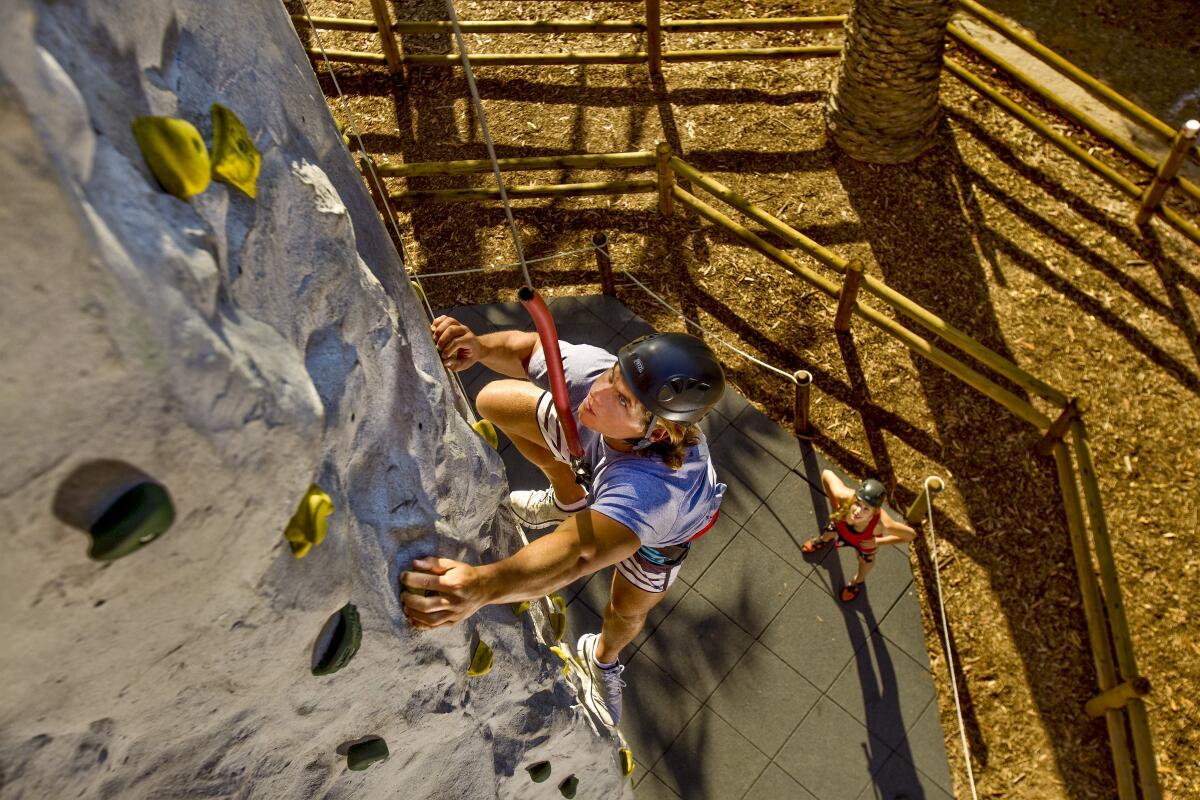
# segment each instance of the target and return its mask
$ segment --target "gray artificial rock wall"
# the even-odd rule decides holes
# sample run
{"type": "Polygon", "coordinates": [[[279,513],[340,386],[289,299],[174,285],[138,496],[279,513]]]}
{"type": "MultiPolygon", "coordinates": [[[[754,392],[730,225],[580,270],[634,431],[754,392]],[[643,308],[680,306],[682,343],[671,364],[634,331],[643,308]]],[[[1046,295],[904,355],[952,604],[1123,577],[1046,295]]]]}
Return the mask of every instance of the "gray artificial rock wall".
{"type": "Polygon", "coordinates": [[[500,460],[464,422],[427,334],[427,322],[331,118],[283,7],[272,1],[7,2],[0,53],[0,247],[0,516],[4,521],[0,566],[0,798],[132,797],[547,797],[570,772],[580,779],[580,798],[628,794],[613,761],[614,748],[569,707],[575,701],[529,619],[498,606],[453,629],[416,635],[404,623],[397,597],[397,576],[413,556],[431,553],[473,560],[498,557],[520,546],[517,532],[496,510],[506,488],[500,460]],[[130,128],[132,117],[150,114],[187,118],[211,145],[213,102],[225,104],[243,120],[263,156],[256,200],[219,181],[185,202],[164,192],[146,166],[130,128]],[[149,478],[168,488],[177,518],[165,535],[120,560],[89,560],[87,526],[130,484],[149,478]],[[333,676],[310,675],[311,646],[326,619],[349,600],[360,609],[364,640],[355,660],[333,676]],[[326,540],[302,560],[293,558],[281,532],[311,481],[327,490],[335,506],[326,540]],[[347,772],[344,745],[368,734],[386,738],[392,756],[362,772],[347,772]],[[495,667],[483,678],[465,675],[475,641],[481,637],[495,649],[495,667]],[[554,765],[551,782],[532,784],[523,768],[544,758],[554,765]]]}

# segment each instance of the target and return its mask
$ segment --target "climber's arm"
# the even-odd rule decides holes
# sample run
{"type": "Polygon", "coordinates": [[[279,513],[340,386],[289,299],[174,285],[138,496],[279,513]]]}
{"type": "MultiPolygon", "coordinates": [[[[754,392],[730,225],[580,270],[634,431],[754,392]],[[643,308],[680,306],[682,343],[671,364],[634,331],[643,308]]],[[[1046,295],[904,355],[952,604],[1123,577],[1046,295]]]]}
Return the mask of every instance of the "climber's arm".
{"type": "Polygon", "coordinates": [[[552,532],[531,542],[507,559],[477,567],[448,559],[432,558],[413,561],[415,570],[401,575],[402,585],[439,592],[427,597],[408,592],[402,595],[406,613],[414,627],[427,628],[456,623],[468,617],[484,605],[511,602],[543,596],[584,575],[590,574],[627,557],[636,551],[641,543],[630,529],[597,512],[581,511],[567,519],[552,532]]]}
{"type": "Polygon", "coordinates": [[[503,331],[478,336],[465,325],[452,317],[440,316],[432,322],[431,331],[443,363],[455,371],[465,370],[477,363],[481,363],[498,373],[517,378],[526,378],[529,360],[540,345],[540,340],[537,332],[513,331],[503,331]]]}

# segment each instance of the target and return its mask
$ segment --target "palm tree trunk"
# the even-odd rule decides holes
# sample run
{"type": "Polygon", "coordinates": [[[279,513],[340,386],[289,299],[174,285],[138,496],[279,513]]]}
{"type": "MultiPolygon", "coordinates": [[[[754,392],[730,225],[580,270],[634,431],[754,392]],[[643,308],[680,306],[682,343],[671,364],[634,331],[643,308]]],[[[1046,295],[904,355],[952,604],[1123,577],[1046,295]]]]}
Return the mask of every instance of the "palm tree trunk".
{"type": "Polygon", "coordinates": [[[933,132],[940,118],[938,92],[945,29],[952,10],[952,0],[856,0],[846,22],[846,37],[839,70],[826,105],[826,121],[831,138],[853,158],[874,163],[900,163],[913,160],[933,143],[933,132]]]}

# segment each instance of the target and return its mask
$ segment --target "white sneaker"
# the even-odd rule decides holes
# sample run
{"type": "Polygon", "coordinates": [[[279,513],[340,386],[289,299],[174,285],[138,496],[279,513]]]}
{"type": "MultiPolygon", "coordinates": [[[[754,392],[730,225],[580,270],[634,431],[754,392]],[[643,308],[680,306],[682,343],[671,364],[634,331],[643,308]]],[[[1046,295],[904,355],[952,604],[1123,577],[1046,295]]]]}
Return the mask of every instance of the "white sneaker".
{"type": "Polygon", "coordinates": [[[622,689],[627,684],[620,678],[625,666],[619,664],[609,669],[601,668],[596,662],[594,656],[599,634],[589,633],[581,636],[577,644],[578,660],[581,666],[580,675],[583,693],[581,699],[590,712],[608,727],[614,727],[620,722],[622,689]]]}
{"type": "Polygon", "coordinates": [[[527,528],[538,529],[561,523],[576,511],[582,509],[586,504],[580,500],[576,508],[564,509],[558,503],[552,488],[539,490],[510,492],[509,505],[520,522],[527,528]]]}

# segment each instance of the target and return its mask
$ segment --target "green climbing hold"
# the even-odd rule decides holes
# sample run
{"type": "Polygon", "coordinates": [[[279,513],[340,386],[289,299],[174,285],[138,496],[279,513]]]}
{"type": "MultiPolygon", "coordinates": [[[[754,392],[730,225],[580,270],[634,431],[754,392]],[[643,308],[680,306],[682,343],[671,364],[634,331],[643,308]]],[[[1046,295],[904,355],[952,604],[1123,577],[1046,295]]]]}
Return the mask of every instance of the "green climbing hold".
{"type": "Polygon", "coordinates": [[[91,527],[92,541],[88,551],[88,557],[100,561],[110,561],[129,555],[160,536],[174,523],[175,511],[171,499],[164,487],[154,482],[144,482],[136,485],[119,496],[91,527]]]}
{"type": "Polygon", "coordinates": [[[314,676],[321,676],[335,673],[347,665],[358,651],[361,643],[362,632],[360,619],[356,607],[352,604],[348,604],[327,620],[314,644],[311,671],[314,676]]]}
{"type": "Polygon", "coordinates": [[[389,752],[385,739],[375,737],[355,744],[347,750],[347,765],[350,770],[358,771],[367,769],[371,764],[389,758],[389,752]]]}
{"type": "Polygon", "coordinates": [[[476,646],[467,675],[471,677],[476,677],[486,675],[492,667],[493,661],[493,651],[486,643],[481,640],[476,646]]]}
{"type": "Polygon", "coordinates": [[[561,795],[568,800],[575,798],[578,785],[578,780],[573,774],[560,783],[558,787],[561,795]]]}
{"type": "Polygon", "coordinates": [[[234,112],[219,103],[214,103],[211,108],[213,127],[213,153],[212,174],[219,179],[233,185],[252,198],[256,198],[256,184],[261,164],[261,155],[244,125],[234,112]]]}
{"type": "Polygon", "coordinates": [[[527,771],[533,781],[538,783],[546,781],[551,776],[551,764],[547,761],[540,761],[527,768],[527,771]]]}
{"type": "Polygon", "coordinates": [[[498,434],[493,424],[489,420],[481,419],[472,424],[472,428],[495,450],[498,450],[499,446],[498,434]]]}
{"type": "Polygon", "coordinates": [[[620,749],[619,754],[621,773],[623,777],[629,777],[633,772],[635,768],[635,764],[631,749],[624,747],[620,749]]]}
{"type": "Polygon", "coordinates": [[[209,155],[203,139],[195,126],[185,120],[175,118],[152,116],[136,117],[132,123],[133,133],[145,160],[155,177],[166,191],[181,199],[185,199],[204,191],[210,183],[211,175],[209,155]]]}
{"type": "Polygon", "coordinates": [[[415,281],[411,281],[411,285],[419,300],[424,304],[428,303],[427,297],[421,285],[415,281]]]}
{"type": "Polygon", "coordinates": [[[550,601],[557,611],[564,614],[566,610],[566,602],[561,594],[553,593],[549,595],[550,601]]]}
{"type": "Polygon", "coordinates": [[[549,620],[554,637],[554,642],[560,642],[563,638],[566,632],[567,621],[565,613],[555,612],[549,615],[549,620]]]}
{"type": "Polygon", "coordinates": [[[526,600],[526,601],[515,602],[510,604],[510,608],[514,616],[519,617],[530,609],[530,601],[526,600]]]}
{"type": "Polygon", "coordinates": [[[327,532],[329,515],[333,512],[332,500],[318,485],[311,484],[285,528],[284,536],[288,540],[293,556],[297,558],[304,558],[311,549],[322,542],[327,532]]]}

